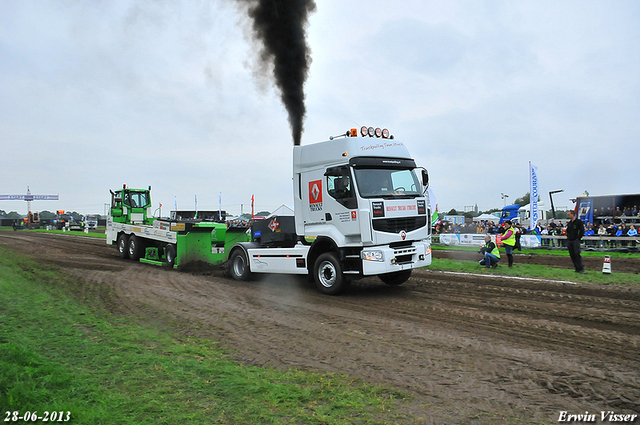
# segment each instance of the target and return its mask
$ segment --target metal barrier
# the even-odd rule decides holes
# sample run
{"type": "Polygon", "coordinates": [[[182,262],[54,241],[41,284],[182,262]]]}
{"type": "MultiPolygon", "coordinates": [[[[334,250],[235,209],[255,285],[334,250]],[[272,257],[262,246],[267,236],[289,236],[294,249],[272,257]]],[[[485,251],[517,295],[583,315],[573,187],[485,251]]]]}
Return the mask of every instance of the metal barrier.
{"type": "MultiPolygon", "coordinates": [[[[582,238],[582,246],[586,248],[633,248],[640,247],[640,238],[625,236],[621,237],[599,236],[587,236],[582,238]]],[[[451,246],[455,245],[462,246],[475,246],[484,243],[484,234],[466,233],[442,233],[442,234],[432,234],[432,243],[451,246]]],[[[523,248],[561,248],[566,246],[566,236],[534,235],[523,235],[520,239],[523,248]]],[[[494,239],[496,235],[489,235],[494,239]]]]}

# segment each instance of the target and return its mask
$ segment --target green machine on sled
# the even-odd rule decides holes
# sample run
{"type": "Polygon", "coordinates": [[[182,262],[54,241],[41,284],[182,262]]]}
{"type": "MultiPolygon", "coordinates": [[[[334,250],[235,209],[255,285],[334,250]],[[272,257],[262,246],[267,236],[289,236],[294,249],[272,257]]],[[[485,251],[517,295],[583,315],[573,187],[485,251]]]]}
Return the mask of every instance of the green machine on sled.
{"type": "Polygon", "coordinates": [[[215,265],[224,263],[227,259],[229,250],[235,243],[250,241],[250,236],[245,228],[226,227],[226,211],[172,211],[169,218],[153,217],[150,190],[150,186],[146,189],[132,189],[123,185],[122,189],[111,192],[111,204],[107,221],[106,235],[107,245],[116,245],[121,258],[153,264],[177,267],[194,262],[202,262],[215,265]]]}

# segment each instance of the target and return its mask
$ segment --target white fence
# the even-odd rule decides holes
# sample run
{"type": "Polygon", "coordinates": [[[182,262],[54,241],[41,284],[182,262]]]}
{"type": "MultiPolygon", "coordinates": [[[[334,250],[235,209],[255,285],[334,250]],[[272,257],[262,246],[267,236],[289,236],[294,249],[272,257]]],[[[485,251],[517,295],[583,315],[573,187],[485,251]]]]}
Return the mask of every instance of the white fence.
{"type": "MultiPolygon", "coordinates": [[[[633,246],[640,245],[640,238],[630,237],[611,237],[590,236],[582,238],[582,244],[586,246],[599,247],[607,246],[611,247],[624,246],[633,246]]],[[[451,246],[477,246],[484,245],[484,240],[485,234],[465,234],[467,233],[457,234],[444,233],[437,235],[441,244],[451,246]]],[[[563,246],[567,236],[529,235],[522,235],[520,239],[521,246],[524,248],[533,248],[544,247],[563,246]]],[[[497,235],[490,235],[495,243],[497,235]]]]}

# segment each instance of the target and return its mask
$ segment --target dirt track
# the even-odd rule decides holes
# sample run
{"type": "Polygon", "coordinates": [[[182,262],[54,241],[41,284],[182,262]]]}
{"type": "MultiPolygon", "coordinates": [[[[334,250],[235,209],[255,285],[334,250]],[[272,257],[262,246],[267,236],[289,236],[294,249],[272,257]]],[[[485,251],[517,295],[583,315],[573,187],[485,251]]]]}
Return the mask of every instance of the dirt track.
{"type": "MultiPolygon", "coordinates": [[[[640,289],[625,287],[598,287],[557,282],[419,271],[403,286],[387,287],[376,279],[359,280],[343,296],[331,297],[321,295],[304,279],[276,276],[245,284],[225,279],[219,269],[199,274],[176,271],[118,259],[115,249],[96,239],[21,232],[0,232],[0,245],[61,266],[63,272],[87,282],[82,289],[86,297],[101,302],[117,314],[131,314],[187,334],[196,334],[220,340],[239,360],[253,364],[347,373],[371,382],[395,387],[413,396],[406,409],[423,423],[514,423],[557,423],[561,410],[574,414],[595,413],[610,410],[620,413],[640,413],[640,289]]],[[[628,266],[639,270],[637,262],[628,266]]]]}

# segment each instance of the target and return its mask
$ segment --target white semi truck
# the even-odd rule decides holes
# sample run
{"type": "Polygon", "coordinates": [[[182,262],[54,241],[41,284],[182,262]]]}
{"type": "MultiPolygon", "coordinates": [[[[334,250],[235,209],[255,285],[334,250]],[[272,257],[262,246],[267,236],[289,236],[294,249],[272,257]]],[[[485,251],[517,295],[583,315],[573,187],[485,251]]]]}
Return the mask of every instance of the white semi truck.
{"type": "Polygon", "coordinates": [[[336,294],[344,290],[352,280],[377,274],[383,282],[390,285],[400,285],[409,278],[413,269],[431,265],[430,212],[427,192],[428,174],[426,169],[417,167],[405,145],[391,136],[387,130],[362,127],[359,134],[354,128],[343,135],[321,143],[294,147],[293,164],[294,217],[275,216],[257,223],[252,228],[252,241],[235,244],[229,252],[228,272],[236,280],[247,280],[258,273],[305,274],[312,275],[319,290],[326,294],[336,294]]]}

